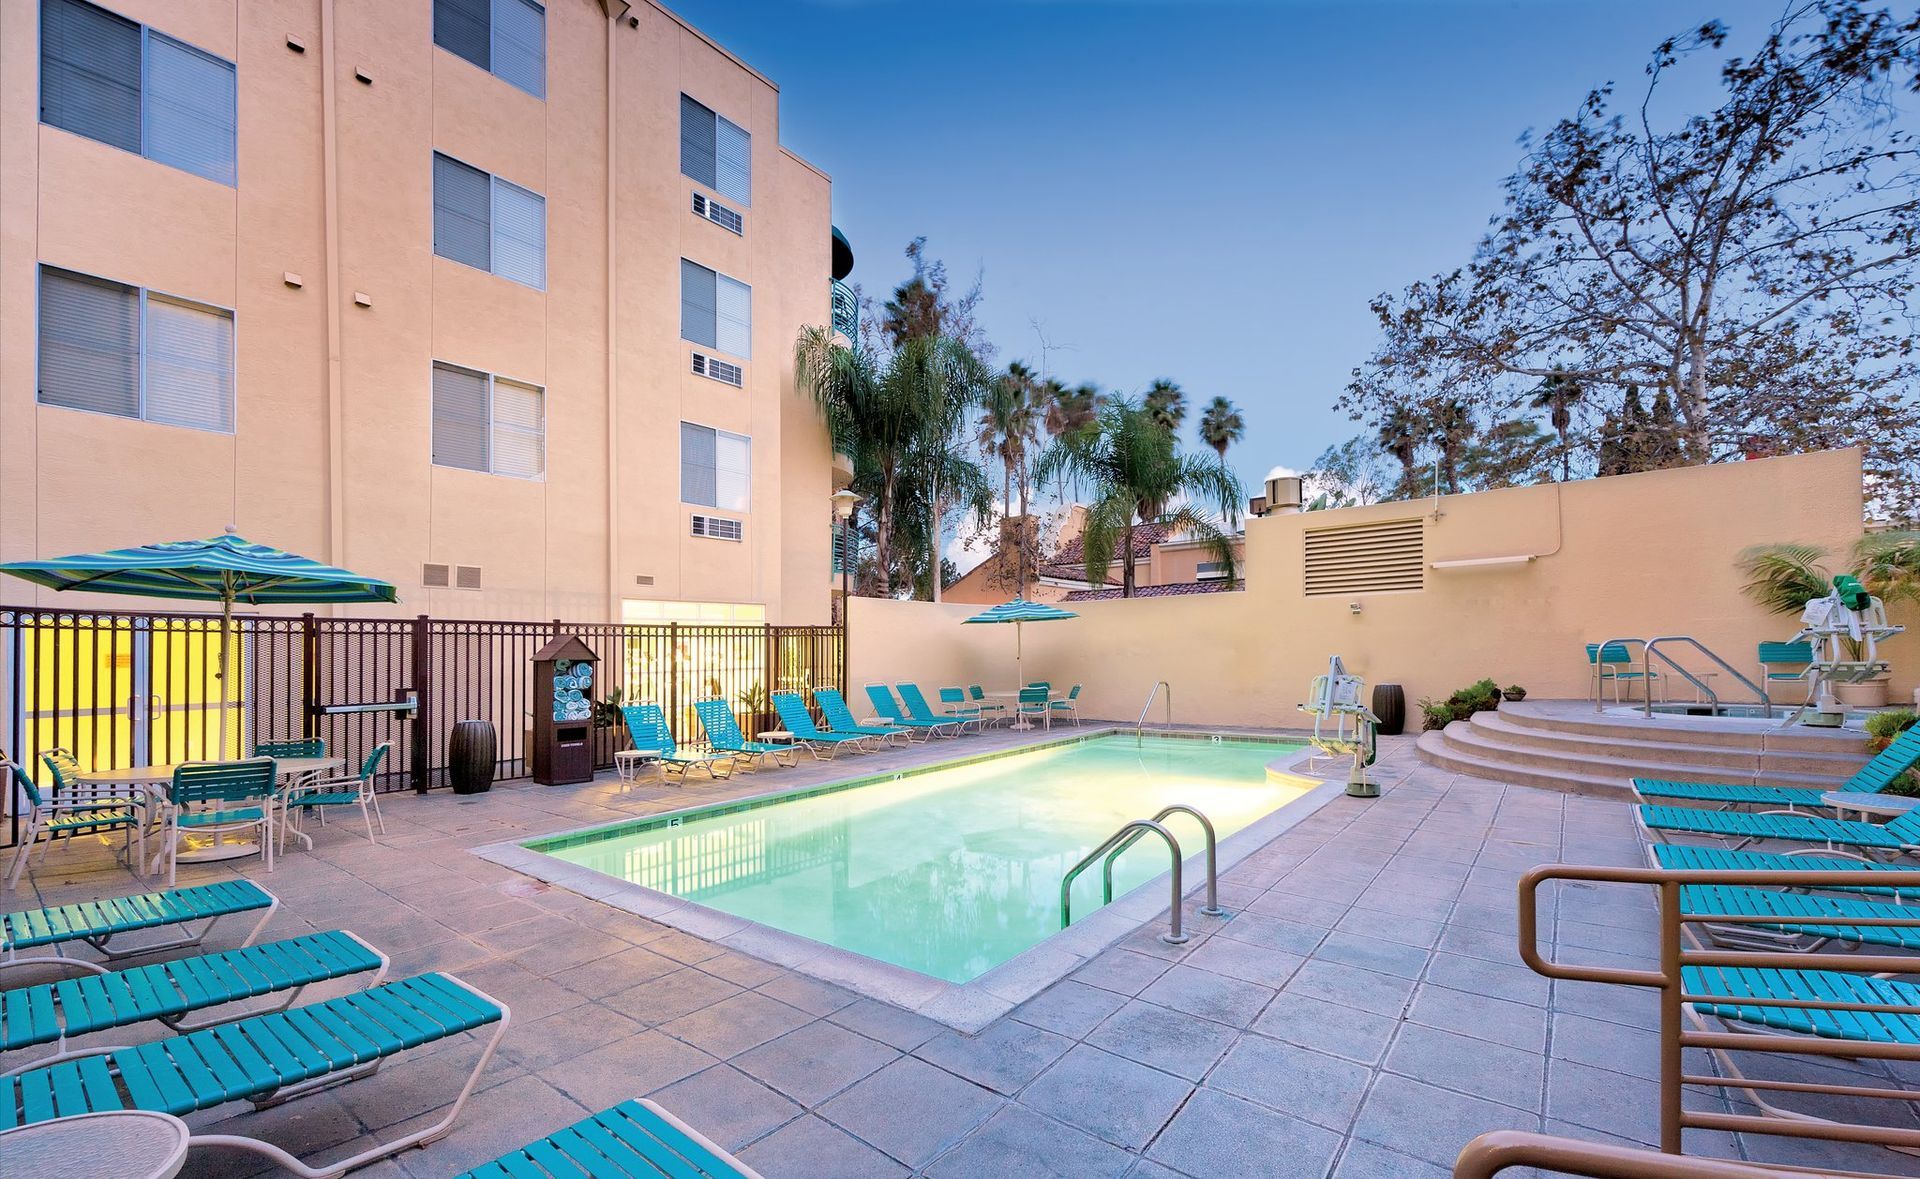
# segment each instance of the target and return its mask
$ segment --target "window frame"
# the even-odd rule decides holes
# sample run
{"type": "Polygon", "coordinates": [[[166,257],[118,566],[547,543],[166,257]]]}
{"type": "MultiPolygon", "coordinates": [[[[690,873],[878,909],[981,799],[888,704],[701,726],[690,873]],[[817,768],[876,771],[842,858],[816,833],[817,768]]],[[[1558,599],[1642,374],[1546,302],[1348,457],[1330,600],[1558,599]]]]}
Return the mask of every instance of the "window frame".
{"type": "Polygon", "coordinates": [[[428,376],[429,440],[429,459],[431,467],[511,479],[529,483],[545,483],[548,466],[548,386],[529,380],[479,369],[435,356],[430,362],[428,376]],[[433,457],[434,441],[432,424],[433,374],[439,367],[482,378],[484,390],[482,408],[487,468],[483,469],[439,462],[433,457]],[[497,449],[494,444],[494,389],[496,380],[504,380],[510,384],[537,391],[539,395],[539,437],[540,471],[535,475],[522,475],[496,469],[495,460],[497,449]]]}
{"type": "Polygon", "coordinates": [[[712,135],[708,150],[714,161],[714,177],[711,182],[686,170],[684,152],[681,158],[679,171],[684,178],[714,194],[727,203],[740,205],[743,212],[750,212],[753,203],[752,132],[744,126],[728,118],[713,107],[681,90],[679,140],[684,144],[686,135],[685,120],[689,103],[705,112],[712,122],[712,135]],[[720,146],[722,138],[720,127],[722,123],[745,139],[746,153],[743,168],[746,183],[744,195],[734,195],[720,186],[721,165],[720,146]]]}
{"type": "MultiPolygon", "coordinates": [[[[237,189],[239,168],[239,116],[237,63],[180,37],[156,29],[149,24],[87,0],[62,0],[62,2],[95,9],[113,18],[135,26],[138,31],[138,70],[135,120],[136,146],[131,149],[48,120],[45,116],[45,22],[37,30],[38,41],[35,65],[40,74],[36,97],[36,123],[63,132],[226,187],[237,189]],[[151,40],[156,36],[191,53],[225,66],[233,80],[233,103],[234,125],[231,179],[209,175],[154,156],[149,151],[148,118],[148,98],[150,87],[151,40]]],[[[36,17],[44,14],[44,1],[36,17]]]]}
{"type": "Polygon", "coordinates": [[[500,72],[495,66],[498,56],[496,47],[497,29],[494,12],[498,0],[484,0],[488,62],[483,65],[441,41],[438,17],[439,5],[433,3],[431,38],[435,48],[442,50],[533,98],[545,102],[550,71],[550,40],[548,23],[549,7],[543,0],[513,0],[539,12],[540,19],[540,85],[537,91],[500,72]]]}
{"type": "Polygon", "coordinates": [[[752,362],[753,311],[753,285],[682,255],[681,260],[681,324],[680,337],[683,342],[736,361],[743,370],[752,362]],[[711,341],[688,336],[685,317],[686,307],[686,269],[689,265],[713,276],[715,295],[711,309],[711,341]],[[746,314],[744,324],[746,347],[744,351],[735,351],[720,345],[720,328],[722,320],[720,292],[724,283],[729,283],[745,292],[746,314]]]}
{"type": "Polygon", "coordinates": [[[431,169],[430,179],[434,212],[434,256],[544,293],[547,289],[550,231],[545,194],[509,180],[436,148],[431,153],[435,163],[439,158],[478,174],[487,180],[486,232],[489,264],[484,269],[464,259],[440,252],[438,226],[440,204],[437,167],[431,169]],[[540,264],[540,280],[537,284],[498,270],[497,261],[501,253],[496,244],[498,230],[497,201],[502,186],[539,200],[541,213],[540,264]]]}
{"type": "Polygon", "coordinates": [[[185,429],[230,437],[237,436],[239,387],[237,364],[240,337],[237,316],[233,309],[100,275],[38,261],[35,274],[35,406],[169,428],[185,429]],[[47,271],[131,289],[134,294],[136,313],[136,339],[135,364],[136,414],[128,415],[47,401],[42,397],[44,349],[42,343],[44,317],[43,278],[47,271]],[[205,426],[148,417],[148,294],[158,295],[163,302],[224,316],[232,326],[232,344],[227,357],[230,388],[225,427],[205,426]]]}
{"type": "Polygon", "coordinates": [[[683,429],[689,426],[713,433],[715,440],[715,497],[716,502],[721,498],[719,488],[719,440],[724,437],[744,443],[746,448],[745,491],[746,507],[736,508],[717,503],[708,504],[685,499],[685,469],[686,457],[684,445],[677,442],[680,447],[676,467],[680,483],[680,503],[685,507],[750,517],[753,488],[753,439],[751,435],[742,434],[698,421],[682,418],[678,421],[683,429]]]}

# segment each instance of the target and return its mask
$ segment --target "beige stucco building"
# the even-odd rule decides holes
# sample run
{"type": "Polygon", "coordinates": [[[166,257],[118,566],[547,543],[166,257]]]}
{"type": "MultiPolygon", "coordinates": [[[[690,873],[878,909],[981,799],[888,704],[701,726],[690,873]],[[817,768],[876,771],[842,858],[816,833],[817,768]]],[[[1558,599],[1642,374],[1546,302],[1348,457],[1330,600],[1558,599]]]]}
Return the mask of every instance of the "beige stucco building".
{"type": "MultiPolygon", "coordinates": [[[[829,322],[834,258],[828,176],[780,146],[777,87],[650,0],[385,0],[5,0],[0,14],[0,561],[212,534],[231,524],[249,538],[393,580],[406,612],[461,617],[607,619],[672,616],[694,602],[731,617],[798,624],[828,619],[832,458],[826,433],[792,383],[791,345],[801,325],[829,322]]],[[[5,602],[55,604],[19,582],[5,587],[5,602]]],[[[58,605],[134,606],[65,593],[58,605]]]]}

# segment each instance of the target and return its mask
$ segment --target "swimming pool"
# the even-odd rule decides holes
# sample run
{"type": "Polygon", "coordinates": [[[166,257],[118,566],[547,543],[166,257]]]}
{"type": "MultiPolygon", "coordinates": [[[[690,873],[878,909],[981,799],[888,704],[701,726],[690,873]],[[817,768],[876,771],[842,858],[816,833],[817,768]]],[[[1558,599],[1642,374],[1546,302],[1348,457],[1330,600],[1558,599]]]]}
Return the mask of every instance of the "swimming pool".
{"type": "MultiPolygon", "coordinates": [[[[1269,741],[1108,734],[957,764],[645,820],[526,843],[528,849],[747,920],[953,983],[966,983],[1060,931],[1059,886],[1065,871],[1130,819],[1149,817],[1173,802],[1192,805],[1208,816],[1222,840],[1305,793],[1310,783],[1268,774],[1266,766],[1303,746],[1269,741]]],[[[1168,870],[1166,847],[1154,840],[1138,844],[1115,865],[1115,898],[1168,870]]],[[[1074,889],[1076,918],[1100,906],[1098,868],[1083,874],[1074,889]]],[[[1178,815],[1168,822],[1188,855],[1204,850],[1197,823],[1178,815]]]]}

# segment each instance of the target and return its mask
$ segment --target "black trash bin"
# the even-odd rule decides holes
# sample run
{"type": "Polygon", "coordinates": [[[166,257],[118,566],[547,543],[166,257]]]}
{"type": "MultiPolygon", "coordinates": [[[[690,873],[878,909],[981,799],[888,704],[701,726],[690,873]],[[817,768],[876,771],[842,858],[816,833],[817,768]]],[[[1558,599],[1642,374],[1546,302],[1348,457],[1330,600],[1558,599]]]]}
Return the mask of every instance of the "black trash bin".
{"type": "Polygon", "coordinates": [[[1379,735],[1399,735],[1403,732],[1406,718],[1406,703],[1403,687],[1394,683],[1382,683],[1375,686],[1372,693],[1371,710],[1379,720],[1375,730],[1379,735]]]}
{"type": "Polygon", "coordinates": [[[456,794],[475,794],[489,791],[493,779],[497,752],[497,735],[491,722],[483,720],[461,720],[455,724],[449,739],[448,760],[448,779],[456,794]]]}

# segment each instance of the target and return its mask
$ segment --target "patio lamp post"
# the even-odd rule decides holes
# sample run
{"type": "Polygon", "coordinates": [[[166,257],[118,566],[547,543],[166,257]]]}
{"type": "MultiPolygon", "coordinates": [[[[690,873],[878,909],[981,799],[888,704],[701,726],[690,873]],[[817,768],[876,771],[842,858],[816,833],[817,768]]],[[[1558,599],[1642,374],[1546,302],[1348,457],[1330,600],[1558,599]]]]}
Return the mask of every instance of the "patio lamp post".
{"type": "Polygon", "coordinates": [[[847,540],[850,534],[852,516],[862,497],[848,489],[839,489],[831,497],[833,515],[836,522],[835,537],[836,554],[842,576],[839,617],[842,631],[840,681],[841,690],[846,690],[849,661],[850,579],[851,562],[849,558],[847,540]]]}

